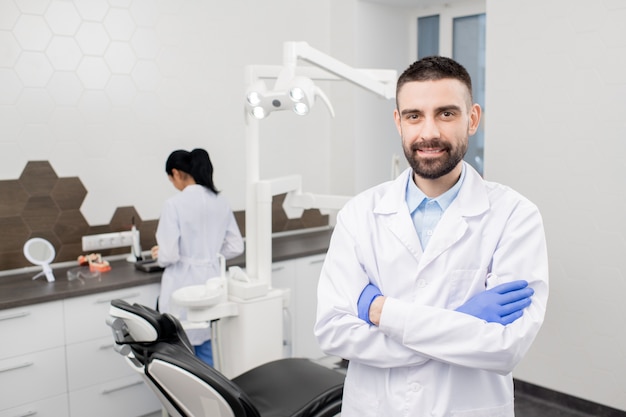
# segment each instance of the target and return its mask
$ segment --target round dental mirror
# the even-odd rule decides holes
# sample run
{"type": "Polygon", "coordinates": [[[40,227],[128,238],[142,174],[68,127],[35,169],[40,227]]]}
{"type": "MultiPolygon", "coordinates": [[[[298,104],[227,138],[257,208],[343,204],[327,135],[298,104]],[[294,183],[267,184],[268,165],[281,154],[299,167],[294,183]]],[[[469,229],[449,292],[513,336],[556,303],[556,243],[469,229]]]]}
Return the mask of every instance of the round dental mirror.
{"type": "Polygon", "coordinates": [[[48,241],[42,238],[30,238],[24,245],[23,251],[26,258],[33,264],[42,266],[43,271],[32,278],[36,279],[42,275],[46,276],[48,282],[53,282],[55,278],[50,267],[50,264],[54,259],[56,253],[53,245],[48,241]]]}

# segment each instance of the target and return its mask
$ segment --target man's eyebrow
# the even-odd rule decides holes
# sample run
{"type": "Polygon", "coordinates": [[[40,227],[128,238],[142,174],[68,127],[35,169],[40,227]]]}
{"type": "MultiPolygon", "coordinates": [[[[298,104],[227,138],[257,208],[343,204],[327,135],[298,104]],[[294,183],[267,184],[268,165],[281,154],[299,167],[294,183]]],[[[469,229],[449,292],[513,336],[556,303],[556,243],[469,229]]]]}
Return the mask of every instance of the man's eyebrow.
{"type": "MultiPolygon", "coordinates": [[[[451,104],[452,105],[446,105],[438,107],[435,109],[435,113],[440,113],[448,111],[453,111],[458,112],[462,111],[460,106],[451,104]]],[[[418,109],[405,109],[401,111],[401,115],[404,116],[414,114],[423,114],[423,111],[418,109]]]]}
{"type": "Polygon", "coordinates": [[[401,115],[403,116],[411,114],[422,114],[422,111],[418,109],[405,109],[401,111],[401,115]]]}
{"type": "Polygon", "coordinates": [[[459,112],[462,110],[460,106],[454,105],[445,105],[447,106],[442,106],[436,109],[436,112],[439,113],[447,111],[454,111],[459,112]]]}

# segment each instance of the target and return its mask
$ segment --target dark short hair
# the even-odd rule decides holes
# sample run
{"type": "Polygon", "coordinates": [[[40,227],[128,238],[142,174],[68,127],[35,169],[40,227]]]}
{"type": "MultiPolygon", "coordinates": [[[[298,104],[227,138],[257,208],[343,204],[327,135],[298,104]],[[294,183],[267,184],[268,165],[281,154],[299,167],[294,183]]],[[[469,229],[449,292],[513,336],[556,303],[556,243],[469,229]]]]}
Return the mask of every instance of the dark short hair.
{"type": "Polygon", "coordinates": [[[403,85],[409,82],[418,81],[434,81],[444,79],[456,79],[463,83],[468,89],[472,101],[472,83],[470,75],[462,65],[450,58],[439,56],[428,56],[417,61],[412,64],[402,73],[398,79],[396,89],[396,101],[399,92],[403,85]]]}

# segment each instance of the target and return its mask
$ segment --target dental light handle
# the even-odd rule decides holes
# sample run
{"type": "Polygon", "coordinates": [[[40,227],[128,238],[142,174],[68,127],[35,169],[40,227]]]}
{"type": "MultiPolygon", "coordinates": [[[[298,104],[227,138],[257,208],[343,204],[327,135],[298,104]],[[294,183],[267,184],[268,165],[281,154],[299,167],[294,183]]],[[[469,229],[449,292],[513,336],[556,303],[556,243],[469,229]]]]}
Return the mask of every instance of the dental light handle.
{"type": "Polygon", "coordinates": [[[324,103],[327,107],[330,113],[333,118],[335,117],[335,113],[331,103],[327,96],[325,94],[320,88],[316,86],[315,89],[315,95],[316,97],[320,97],[324,103]]]}

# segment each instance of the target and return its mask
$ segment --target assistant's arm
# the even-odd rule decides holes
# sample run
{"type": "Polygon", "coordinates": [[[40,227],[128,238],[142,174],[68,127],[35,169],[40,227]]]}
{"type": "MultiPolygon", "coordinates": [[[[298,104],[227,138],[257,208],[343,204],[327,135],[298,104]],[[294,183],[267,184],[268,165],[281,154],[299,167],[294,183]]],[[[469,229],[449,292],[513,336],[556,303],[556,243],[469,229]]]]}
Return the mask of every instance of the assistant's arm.
{"type": "Polygon", "coordinates": [[[224,239],[220,252],[226,259],[230,259],[235,257],[243,253],[244,249],[244,243],[237,223],[234,215],[231,211],[228,217],[228,223],[224,239]]]}
{"type": "Polygon", "coordinates": [[[177,262],[180,258],[180,251],[179,247],[180,235],[180,228],[178,222],[178,217],[175,206],[169,201],[166,201],[162,210],[159,220],[156,233],[156,238],[158,246],[158,262],[161,267],[166,267],[177,262]]]}

